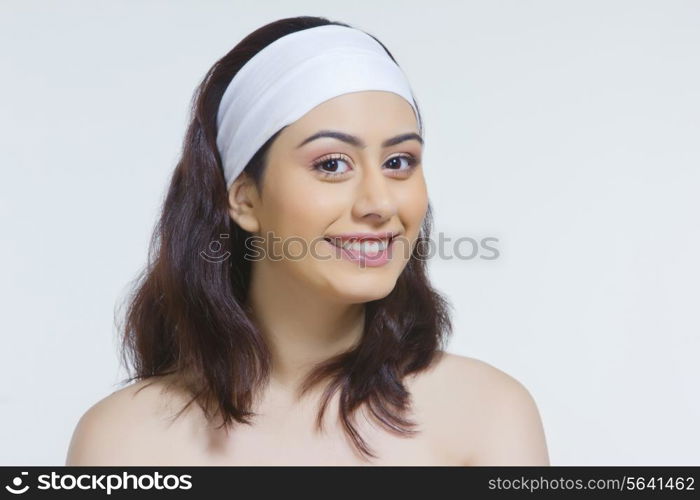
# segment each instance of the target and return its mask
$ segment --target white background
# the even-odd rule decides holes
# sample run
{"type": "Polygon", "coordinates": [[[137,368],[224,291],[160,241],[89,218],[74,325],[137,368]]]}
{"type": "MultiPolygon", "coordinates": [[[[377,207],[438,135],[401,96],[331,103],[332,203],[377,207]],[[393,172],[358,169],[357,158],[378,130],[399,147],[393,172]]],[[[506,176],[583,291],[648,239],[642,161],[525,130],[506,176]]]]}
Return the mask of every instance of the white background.
{"type": "Polygon", "coordinates": [[[435,235],[499,238],[497,260],[433,260],[431,279],[453,304],[455,329],[448,351],[481,359],[521,380],[539,404],[553,465],[700,465],[700,363],[700,224],[700,1],[377,1],[370,3],[314,1],[276,2],[3,1],[0,5],[0,201],[1,239],[0,464],[62,465],[74,425],[87,408],[116,389],[125,374],[119,365],[114,313],[145,261],[149,238],[182,142],[191,94],[209,67],[254,28],[283,17],[320,14],[373,33],[388,47],[408,76],[427,122],[424,168],[435,213],[435,235]]]}

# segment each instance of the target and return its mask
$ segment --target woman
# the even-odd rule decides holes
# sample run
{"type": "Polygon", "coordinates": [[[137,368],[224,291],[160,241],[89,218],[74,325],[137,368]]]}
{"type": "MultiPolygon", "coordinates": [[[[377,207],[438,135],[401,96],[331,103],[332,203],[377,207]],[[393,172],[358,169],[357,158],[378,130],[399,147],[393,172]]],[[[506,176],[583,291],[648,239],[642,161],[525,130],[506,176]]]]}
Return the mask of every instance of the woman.
{"type": "Polygon", "coordinates": [[[181,160],[175,170],[152,245],[149,264],[128,307],[122,355],[133,365],[135,383],[118,390],[92,406],[77,423],[68,453],[66,465],[210,465],[263,464],[526,465],[549,464],[540,416],[531,395],[517,380],[484,362],[443,351],[451,327],[447,302],[429,285],[422,249],[429,237],[431,218],[422,166],[423,128],[420,114],[406,79],[388,50],[373,37],[346,24],[315,17],[298,17],[276,21],[251,33],[209,71],[198,90],[181,160]]]}

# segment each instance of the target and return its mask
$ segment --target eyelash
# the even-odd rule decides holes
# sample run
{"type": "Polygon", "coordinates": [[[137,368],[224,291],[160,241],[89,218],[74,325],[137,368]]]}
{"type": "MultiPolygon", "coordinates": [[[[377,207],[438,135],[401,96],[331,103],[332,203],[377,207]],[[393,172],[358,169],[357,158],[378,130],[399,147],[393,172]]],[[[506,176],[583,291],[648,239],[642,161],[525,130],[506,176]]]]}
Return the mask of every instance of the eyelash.
{"type": "MultiPolygon", "coordinates": [[[[338,173],[327,172],[320,170],[321,166],[330,161],[337,160],[342,160],[348,162],[350,161],[345,155],[339,154],[334,154],[336,155],[326,156],[321,158],[312,163],[312,169],[320,173],[322,177],[327,178],[340,177],[348,172],[338,173]]],[[[387,161],[387,162],[394,159],[399,159],[403,158],[407,160],[408,164],[408,168],[403,170],[394,170],[398,172],[408,172],[414,169],[418,162],[418,161],[412,154],[402,154],[391,157],[387,161]]]]}

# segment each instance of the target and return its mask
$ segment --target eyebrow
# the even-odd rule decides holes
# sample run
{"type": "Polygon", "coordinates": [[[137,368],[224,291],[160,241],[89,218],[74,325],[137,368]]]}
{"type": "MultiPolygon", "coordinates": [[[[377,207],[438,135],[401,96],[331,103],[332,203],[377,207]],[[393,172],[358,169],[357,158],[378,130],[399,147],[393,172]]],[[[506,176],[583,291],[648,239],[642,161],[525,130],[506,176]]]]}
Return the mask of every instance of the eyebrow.
{"type": "MultiPolygon", "coordinates": [[[[367,146],[360,138],[343,132],[331,130],[321,130],[302,141],[297,147],[297,149],[314,140],[325,137],[334,138],[347,143],[355,147],[364,148],[367,146]]],[[[423,138],[418,133],[405,133],[386,140],[381,145],[383,149],[409,140],[417,140],[422,146],[423,142],[423,138]]]]}

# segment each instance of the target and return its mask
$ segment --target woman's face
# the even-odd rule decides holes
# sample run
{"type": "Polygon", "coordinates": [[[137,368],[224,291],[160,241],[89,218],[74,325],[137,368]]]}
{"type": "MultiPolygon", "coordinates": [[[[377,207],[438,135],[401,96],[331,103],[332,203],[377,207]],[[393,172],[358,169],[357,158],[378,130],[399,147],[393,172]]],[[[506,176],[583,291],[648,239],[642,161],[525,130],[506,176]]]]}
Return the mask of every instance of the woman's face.
{"type": "Polygon", "coordinates": [[[422,149],[417,122],[411,105],[397,94],[381,91],[364,91],[341,95],[324,102],[282,130],[270,148],[263,180],[262,198],[252,187],[250,216],[238,222],[249,221],[246,229],[266,239],[266,251],[276,252],[269,259],[254,261],[252,266],[265,265],[338,301],[345,303],[359,303],[382,298],[390,293],[410,257],[427,210],[428,199],[421,161],[422,149]],[[398,234],[388,248],[389,259],[383,265],[381,258],[369,258],[375,248],[344,250],[330,243],[328,238],[346,233],[386,233],[398,234]],[[352,144],[335,137],[311,137],[327,130],[355,137],[358,143],[352,144]],[[400,136],[405,138],[388,145],[384,143],[400,136]]]}

